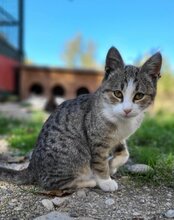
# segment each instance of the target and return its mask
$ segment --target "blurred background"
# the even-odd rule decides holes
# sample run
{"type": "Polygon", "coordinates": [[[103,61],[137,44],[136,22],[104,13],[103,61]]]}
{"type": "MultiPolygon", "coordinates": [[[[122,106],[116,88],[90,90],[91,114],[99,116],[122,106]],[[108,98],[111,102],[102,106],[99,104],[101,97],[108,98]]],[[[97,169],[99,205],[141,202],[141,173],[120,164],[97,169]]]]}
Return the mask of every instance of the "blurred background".
{"type": "Polygon", "coordinates": [[[141,65],[149,56],[158,51],[162,52],[163,58],[162,77],[159,81],[157,98],[146,119],[142,127],[135,136],[129,141],[134,147],[133,154],[137,161],[147,163],[156,164],[157,159],[156,156],[162,153],[167,156],[174,155],[174,63],[174,31],[173,27],[174,15],[174,2],[171,0],[166,1],[162,0],[142,0],[141,2],[137,0],[132,1],[126,0],[63,0],[59,1],[55,0],[47,1],[37,0],[0,0],[0,110],[1,114],[0,127],[3,142],[4,135],[8,135],[5,139],[11,147],[20,149],[21,152],[26,152],[33,147],[45,116],[41,119],[45,110],[49,113],[55,109],[56,105],[60,104],[63,100],[76,97],[81,94],[94,92],[98,87],[102,80],[106,53],[111,46],[115,46],[120,52],[126,64],[130,64],[141,65]],[[9,121],[5,115],[14,118],[9,121]],[[141,147],[141,150],[136,151],[136,146],[141,147]],[[153,157],[149,163],[149,155],[153,157]],[[30,118],[29,122],[22,120],[30,118]]]}
{"type": "MultiPolygon", "coordinates": [[[[160,51],[163,55],[163,68],[162,73],[166,75],[160,80],[159,85],[158,97],[154,108],[158,110],[164,108],[173,111],[173,89],[174,49],[173,38],[174,40],[174,32],[172,29],[174,3],[171,1],[166,2],[162,0],[146,1],[142,1],[141,4],[136,0],[130,4],[128,0],[118,1],[112,0],[104,1],[97,0],[93,1],[67,0],[57,1],[55,0],[42,2],[41,0],[33,1],[35,0],[0,0],[0,88],[2,99],[4,94],[8,99],[8,93],[15,96],[21,100],[40,96],[40,102],[45,102],[44,98],[51,99],[58,97],[66,99],[75,97],[80,94],[94,92],[102,80],[106,53],[112,45],[118,48],[124,59],[125,63],[139,65],[147,58],[155,52],[160,51]]],[[[58,102],[62,100],[58,98],[58,102]]]]}

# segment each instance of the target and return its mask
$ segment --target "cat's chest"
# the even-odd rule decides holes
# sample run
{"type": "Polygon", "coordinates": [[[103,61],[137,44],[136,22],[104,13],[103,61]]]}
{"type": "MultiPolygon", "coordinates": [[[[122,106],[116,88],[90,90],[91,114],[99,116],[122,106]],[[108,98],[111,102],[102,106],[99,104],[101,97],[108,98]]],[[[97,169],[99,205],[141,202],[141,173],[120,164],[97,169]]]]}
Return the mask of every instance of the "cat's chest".
{"type": "Polygon", "coordinates": [[[118,123],[118,126],[116,131],[116,135],[119,139],[123,140],[121,139],[125,139],[127,138],[137,130],[138,126],[136,122],[134,121],[130,121],[132,122],[122,122],[118,123]]]}
{"type": "Polygon", "coordinates": [[[113,136],[113,141],[117,141],[119,142],[126,139],[131,135],[138,129],[140,125],[142,120],[140,120],[136,118],[134,119],[118,121],[117,124],[117,126],[115,131],[113,131],[112,138],[113,136]]]}

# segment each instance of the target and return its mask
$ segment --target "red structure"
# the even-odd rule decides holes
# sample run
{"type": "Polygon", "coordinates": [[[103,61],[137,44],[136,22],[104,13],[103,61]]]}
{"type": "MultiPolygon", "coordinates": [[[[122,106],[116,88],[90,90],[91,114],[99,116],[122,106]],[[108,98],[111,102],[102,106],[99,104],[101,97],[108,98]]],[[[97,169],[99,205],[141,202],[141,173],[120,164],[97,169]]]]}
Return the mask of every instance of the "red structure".
{"type": "Polygon", "coordinates": [[[19,94],[19,86],[18,79],[19,81],[18,74],[16,71],[16,67],[21,63],[22,63],[24,57],[23,46],[23,36],[24,6],[24,0],[15,0],[17,1],[4,0],[6,1],[0,0],[0,92],[6,92],[15,93],[19,94]]]}
{"type": "Polygon", "coordinates": [[[15,70],[16,68],[19,64],[19,62],[13,59],[6,57],[2,55],[0,55],[0,91],[7,91],[12,93],[16,91],[16,77],[15,70]]]}

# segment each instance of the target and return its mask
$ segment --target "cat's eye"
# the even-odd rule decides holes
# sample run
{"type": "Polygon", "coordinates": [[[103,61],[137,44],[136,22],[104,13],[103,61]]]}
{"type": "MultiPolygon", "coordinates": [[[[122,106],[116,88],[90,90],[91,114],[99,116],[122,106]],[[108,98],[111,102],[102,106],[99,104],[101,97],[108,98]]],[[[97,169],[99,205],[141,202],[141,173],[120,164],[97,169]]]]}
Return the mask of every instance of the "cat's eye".
{"type": "Polygon", "coordinates": [[[144,96],[144,94],[142,93],[137,93],[134,97],[135,102],[137,100],[141,100],[144,96]]]}
{"type": "Polygon", "coordinates": [[[113,92],[114,96],[120,99],[124,98],[123,97],[123,95],[121,91],[117,90],[113,92]]]}

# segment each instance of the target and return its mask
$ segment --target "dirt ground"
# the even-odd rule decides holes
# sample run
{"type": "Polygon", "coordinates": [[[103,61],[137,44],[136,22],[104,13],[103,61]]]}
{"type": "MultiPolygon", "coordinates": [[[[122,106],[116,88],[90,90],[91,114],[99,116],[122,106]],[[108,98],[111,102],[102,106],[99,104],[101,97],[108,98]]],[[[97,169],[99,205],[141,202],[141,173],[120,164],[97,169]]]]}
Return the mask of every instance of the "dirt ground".
{"type": "Polygon", "coordinates": [[[56,197],[45,196],[36,193],[36,189],[32,186],[18,186],[0,181],[0,219],[9,220],[16,219],[14,220],[33,219],[37,217],[48,213],[54,210],[65,213],[73,219],[83,219],[120,220],[128,219],[141,220],[151,219],[152,220],[165,219],[164,214],[170,209],[174,209],[174,189],[168,188],[164,186],[162,187],[157,187],[139,186],[135,183],[129,180],[126,176],[118,177],[119,188],[118,191],[111,193],[102,192],[99,188],[89,189],[82,189],[68,196],[60,198],[60,204],[51,208],[45,207],[42,203],[43,199],[51,200],[56,197]]]}

